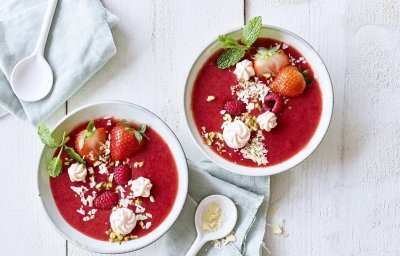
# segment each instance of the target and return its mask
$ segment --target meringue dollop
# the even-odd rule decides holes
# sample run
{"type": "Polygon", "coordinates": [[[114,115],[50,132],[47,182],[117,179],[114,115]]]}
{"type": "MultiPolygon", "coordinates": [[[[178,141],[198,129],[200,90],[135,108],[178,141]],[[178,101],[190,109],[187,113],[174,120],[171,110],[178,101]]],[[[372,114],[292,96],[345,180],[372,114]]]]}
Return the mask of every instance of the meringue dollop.
{"type": "Polygon", "coordinates": [[[136,221],[137,222],[135,213],[131,210],[127,208],[119,208],[117,209],[111,213],[110,218],[110,222],[112,230],[117,234],[126,235],[132,232],[132,231],[136,225],[136,221]]]}
{"type": "Polygon", "coordinates": [[[271,131],[271,129],[277,126],[277,119],[276,115],[273,112],[267,111],[266,112],[262,114],[257,117],[257,121],[261,129],[263,129],[269,132],[271,131]]]}
{"type": "Polygon", "coordinates": [[[242,61],[237,63],[236,66],[236,67],[233,73],[236,75],[238,80],[241,80],[248,81],[250,78],[251,77],[255,75],[255,71],[253,67],[253,62],[246,59],[242,61]]]}
{"type": "Polygon", "coordinates": [[[131,186],[131,190],[133,191],[134,195],[134,197],[149,197],[152,186],[152,184],[150,180],[146,178],[142,177],[137,178],[137,179],[130,182],[131,186]]]}
{"type": "Polygon", "coordinates": [[[87,169],[85,165],[83,164],[77,163],[73,163],[68,169],[69,179],[70,177],[71,182],[80,181],[81,181],[85,180],[87,173],[87,169]]]}
{"type": "Polygon", "coordinates": [[[250,138],[251,133],[249,129],[243,122],[239,120],[235,120],[224,127],[223,133],[223,137],[225,142],[230,148],[237,149],[242,148],[246,145],[250,138]]]}

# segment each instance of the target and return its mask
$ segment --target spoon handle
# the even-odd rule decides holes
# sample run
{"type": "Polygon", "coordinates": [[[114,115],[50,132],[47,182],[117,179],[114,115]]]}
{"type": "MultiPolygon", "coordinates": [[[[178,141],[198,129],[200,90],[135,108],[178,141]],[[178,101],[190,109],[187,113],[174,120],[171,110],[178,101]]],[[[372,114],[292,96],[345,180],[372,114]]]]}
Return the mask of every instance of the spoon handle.
{"type": "Polygon", "coordinates": [[[195,256],[202,247],[203,246],[205,242],[202,240],[200,236],[197,236],[196,240],[194,242],[189,250],[186,254],[186,256],[195,256]]]}
{"type": "Polygon", "coordinates": [[[33,55],[38,54],[43,55],[48,35],[52,22],[52,21],[57,4],[58,0],[48,0],[48,5],[45,16],[43,20],[42,26],[40,32],[36,45],[33,55]]]}

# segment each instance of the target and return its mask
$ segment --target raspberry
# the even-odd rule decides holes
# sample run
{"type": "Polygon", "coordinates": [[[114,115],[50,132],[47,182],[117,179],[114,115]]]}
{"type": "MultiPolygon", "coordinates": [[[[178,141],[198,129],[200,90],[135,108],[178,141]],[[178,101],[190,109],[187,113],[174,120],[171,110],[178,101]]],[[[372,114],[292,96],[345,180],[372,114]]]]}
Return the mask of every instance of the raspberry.
{"type": "Polygon", "coordinates": [[[232,116],[237,116],[245,112],[246,111],[245,104],[241,101],[237,100],[233,100],[231,101],[227,101],[224,106],[224,108],[228,114],[229,114],[232,116]]]}
{"type": "Polygon", "coordinates": [[[283,106],[283,99],[277,94],[273,93],[269,93],[264,99],[264,101],[263,105],[264,109],[270,111],[274,113],[279,113],[281,110],[283,106]]]}
{"type": "Polygon", "coordinates": [[[114,180],[117,184],[121,185],[125,185],[130,180],[132,175],[132,171],[129,165],[121,165],[115,168],[114,169],[113,176],[114,174],[114,180]]]}
{"type": "Polygon", "coordinates": [[[94,200],[94,206],[98,209],[107,209],[105,210],[111,209],[117,204],[119,199],[117,194],[113,192],[109,191],[107,191],[97,196],[94,200]]]}

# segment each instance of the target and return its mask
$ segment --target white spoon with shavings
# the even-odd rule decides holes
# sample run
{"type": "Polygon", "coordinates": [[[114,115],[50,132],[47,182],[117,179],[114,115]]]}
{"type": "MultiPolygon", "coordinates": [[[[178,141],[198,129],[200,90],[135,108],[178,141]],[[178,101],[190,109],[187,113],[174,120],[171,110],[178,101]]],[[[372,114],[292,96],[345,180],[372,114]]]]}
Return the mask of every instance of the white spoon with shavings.
{"type": "Polygon", "coordinates": [[[202,200],[196,209],[195,218],[195,224],[197,232],[197,237],[190,249],[186,254],[186,256],[195,256],[198,252],[206,242],[223,238],[230,234],[234,227],[237,221],[237,209],[232,200],[227,197],[220,195],[211,195],[202,200]]]}

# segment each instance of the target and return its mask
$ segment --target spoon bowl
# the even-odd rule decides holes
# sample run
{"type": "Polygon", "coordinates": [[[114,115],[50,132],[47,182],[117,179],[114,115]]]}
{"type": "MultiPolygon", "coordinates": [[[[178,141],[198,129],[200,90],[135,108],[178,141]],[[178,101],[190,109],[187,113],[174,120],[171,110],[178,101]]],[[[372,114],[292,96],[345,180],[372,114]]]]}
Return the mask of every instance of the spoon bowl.
{"type": "Polygon", "coordinates": [[[48,5],[35,48],[32,54],[18,62],[12,71],[11,80],[11,86],[16,96],[21,100],[31,102],[40,100],[47,96],[51,90],[53,85],[53,73],[51,68],[43,55],[48,35],[51,25],[58,0],[49,0],[48,5]]]}
{"type": "Polygon", "coordinates": [[[211,195],[202,200],[198,206],[196,210],[195,217],[195,224],[197,232],[197,237],[195,241],[192,246],[187,253],[186,256],[194,256],[201,248],[206,242],[222,238],[228,235],[233,229],[237,221],[237,209],[235,205],[232,200],[225,196],[219,195],[211,195]],[[223,213],[221,217],[222,219],[221,226],[214,231],[210,232],[204,231],[202,227],[204,220],[204,214],[207,209],[207,206],[212,203],[214,203],[218,205],[223,213]]]}
{"type": "Polygon", "coordinates": [[[49,65],[42,55],[31,55],[18,62],[13,71],[11,77],[11,83],[13,90],[17,97],[24,101],[32,102],[40,100],[47,96],[51,90],[53,85],[53,73],[49,65]]]}

